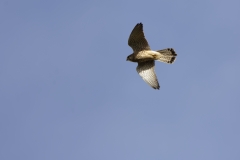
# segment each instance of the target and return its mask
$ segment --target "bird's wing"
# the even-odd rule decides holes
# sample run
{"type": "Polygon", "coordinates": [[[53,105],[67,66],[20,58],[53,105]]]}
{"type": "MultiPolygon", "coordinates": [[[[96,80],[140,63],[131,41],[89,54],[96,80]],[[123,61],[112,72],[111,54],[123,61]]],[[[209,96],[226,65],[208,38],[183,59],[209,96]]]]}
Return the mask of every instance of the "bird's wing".
{"type": "Polygon", "coordinates": [[[154,70],[155,62],[156,61],[147,61],[143,62],[138,62],[137,71],[144,81],[148,84],[153,88],[155,89],[159,89],[160,87],[158,82],[157,77],[154,70]]]}
{"type": "Polygon", "coordinates": [[[146,39],[145,38],[143,30],[143,25],[142,23],[138,23],[134,28],[131,33],[128,40],[128,45],[132,48],[134,52],[138,52],[144,50],[150,50],[150,47],[146,39]]]}

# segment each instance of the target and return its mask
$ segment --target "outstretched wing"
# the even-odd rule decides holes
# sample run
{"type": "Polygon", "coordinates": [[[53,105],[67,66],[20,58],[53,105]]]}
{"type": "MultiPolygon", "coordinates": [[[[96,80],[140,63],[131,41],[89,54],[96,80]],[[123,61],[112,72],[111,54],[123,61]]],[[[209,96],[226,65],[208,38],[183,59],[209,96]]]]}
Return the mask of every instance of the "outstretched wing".
{"type": "Polygon", "coordinates": [[[138,52],[144,50],[150,50],[150,47],[146,39],[145,38],[143,30],[143,25],[142,23],[138,23],[134,28],[131,33],[128,40],[128,45],[132,48],[134,52],[138,52]]]}
{"type": "Polygon", "coordinates": [[[146,61],[144,62],[139,62],[137,67],[137,71],[144,81],[148,84],[153,88],[155,89],[159,89],[160,87],[158,82],[157,77],[154,70],[155,62],[156,61],[146,61]]]}

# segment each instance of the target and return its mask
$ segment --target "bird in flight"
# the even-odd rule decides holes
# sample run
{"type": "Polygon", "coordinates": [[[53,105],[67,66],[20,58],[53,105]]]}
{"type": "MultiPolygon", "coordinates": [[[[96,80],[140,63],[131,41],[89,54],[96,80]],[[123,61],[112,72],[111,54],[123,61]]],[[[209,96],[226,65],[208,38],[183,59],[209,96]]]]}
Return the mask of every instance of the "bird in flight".
{"type": "Polygon", "coordinates": [[[151,87],[155,89],[159,89],[160,88],[154,68],[155,64],[155,60],[171,64],[175,61],[177,55],[174,50],[173,48],[169,48],[161,50],[154,51],[150,49],[150,47],[146,39],[145,38],[143,30],[143,25],[142,23],[138,23],[134,28],[131,33],[128,40],[128,45],[133,49],[133,53],[127,57],[127,61],[135,62],[139,63],[136,69],[138,73],[146,83],[150,85],[151,87]]]}

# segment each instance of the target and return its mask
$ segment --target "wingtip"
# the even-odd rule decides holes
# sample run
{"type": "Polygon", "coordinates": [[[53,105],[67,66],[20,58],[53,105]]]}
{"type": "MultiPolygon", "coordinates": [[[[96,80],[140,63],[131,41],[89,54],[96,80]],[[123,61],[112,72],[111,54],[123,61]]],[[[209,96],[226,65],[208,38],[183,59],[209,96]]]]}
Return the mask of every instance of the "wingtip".
{"type": "Polygon", "coordinates": [[[153,87],[153,89],[159,90],[160,88],[160,86],[156,86],[158,87],[153,87]]]}

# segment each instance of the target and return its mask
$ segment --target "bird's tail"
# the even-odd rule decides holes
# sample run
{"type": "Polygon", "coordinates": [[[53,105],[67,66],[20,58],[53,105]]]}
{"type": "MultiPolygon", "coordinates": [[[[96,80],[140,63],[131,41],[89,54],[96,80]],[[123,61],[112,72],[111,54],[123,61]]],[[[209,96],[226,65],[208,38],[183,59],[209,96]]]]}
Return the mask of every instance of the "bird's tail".
{"type": "Polygon", "coordinates": [[[173,48],[169,48],[165,49],[156,51],[160,53],[160,54],[157,58],[157,60],[163,62],[172,64],[170,63],[173,63],[175,60],[177,55],[173,48]]]}

